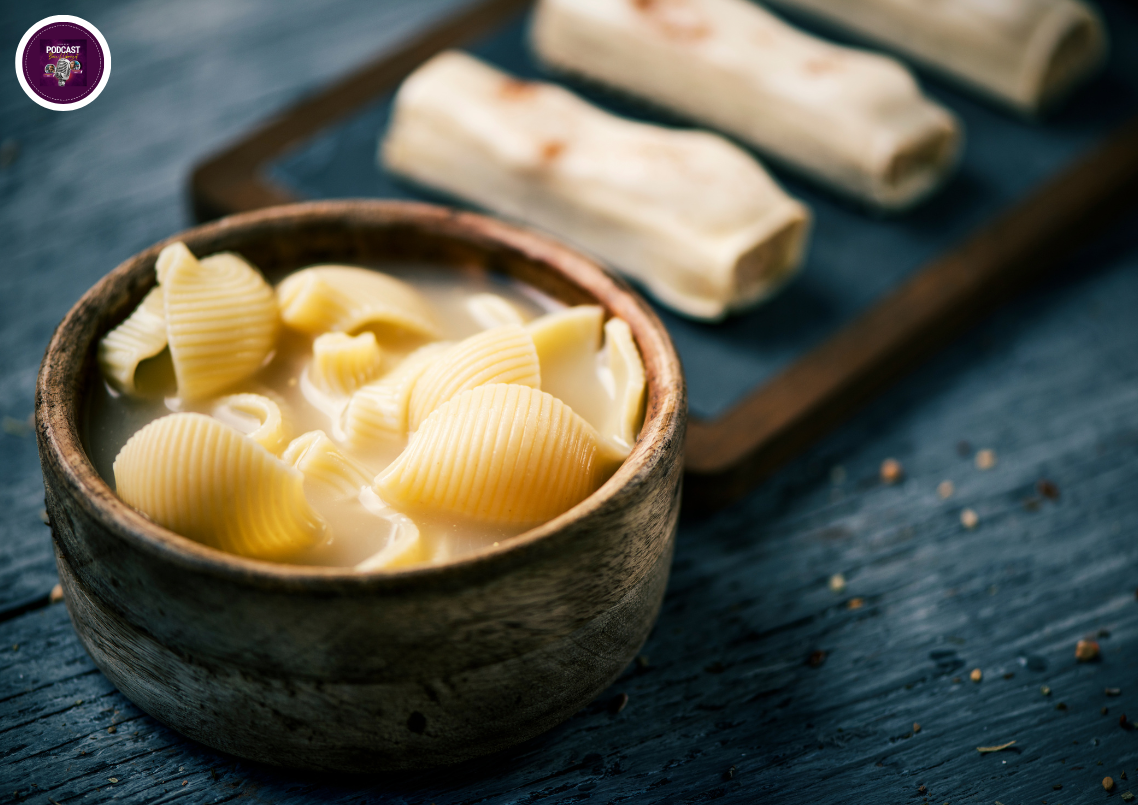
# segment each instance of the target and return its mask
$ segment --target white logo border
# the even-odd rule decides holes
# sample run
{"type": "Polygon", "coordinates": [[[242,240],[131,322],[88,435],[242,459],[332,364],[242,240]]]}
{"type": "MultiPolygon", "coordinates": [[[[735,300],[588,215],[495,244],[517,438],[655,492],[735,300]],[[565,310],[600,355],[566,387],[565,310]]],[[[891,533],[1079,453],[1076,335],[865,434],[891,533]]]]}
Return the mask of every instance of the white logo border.
{"type": "Polygon", "coordinates": [[[85,107],[96,99],[107,85],[111,72],[111,54],[109,46],[100,31],[89,22],[81,18],[69,15],[57,15],[44,18],[30,27],[20,40],[15,56],[15,68],[19,84],[29,98],[42,107],[57,111],[71,111],[85,107]],[[56,103],[42,98],[29,86],[23,72],[23,60],[24,50],[32,36],[43,27],[56,23],[70,23],[83,27],[96,38],[103,51],[103,73],[97,87],[86,97],[73,103],[56,103]]]}

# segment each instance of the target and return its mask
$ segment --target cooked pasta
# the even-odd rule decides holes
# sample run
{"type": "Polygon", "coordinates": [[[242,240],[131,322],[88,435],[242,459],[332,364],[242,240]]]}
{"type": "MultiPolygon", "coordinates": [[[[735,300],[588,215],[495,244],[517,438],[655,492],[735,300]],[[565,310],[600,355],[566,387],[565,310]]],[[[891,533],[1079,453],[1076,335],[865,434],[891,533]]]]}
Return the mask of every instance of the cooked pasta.
{"type": "Polygon", "coordinates": [[[264,559],[283,559],[316,543],[326,526],[304,496],[302,474],[281,461],[252,439],[217,420],[199,413],[174,413],[151,422],[128,440],[115,460],[113,470],[118,495],[160,525],[206,545],[243,556],[264,559]]]}
{"type": "Polygon", "coordinates": [[[324,392],[335,395],[348,396],[358,388],[376,377],[380,373],[382,362],[382,353],[373,332],[367,331],[354,337],[340,332],[327,333],[317,337],[313,343],[313,359],[309,373],[311,380],[324,392]]]}
{"type": "Polygon", "coordinates": [[[430,306],[418,291],[409,285],[383,273],[362,268],[326,265],[308,268],[294,273],[281,282],[277,290],[282,320],[291,328],[313,335],[332,331],[352,333],[369,328],[388,328],[431,339],[439,337],[439,328],[430,306]]]}
{"type": "Polygon", "coordinates": [[[282,455],[282,461],[299,470],[304,476],[305,482],[342,498],[357,498],[361,490],[369,486],[375,474],[359,462],[343,454],[323,431],[316,430],[303,434],[292,441],[282,455]]]}
{"type": "Polygon", "coordinates": [[[435,409],[462,391],[484,385],[497,383],[518,384],[540,389],[540,365],[532,336],[523,328],[516,325],[508,325],[487,330],[461,341],[428,367],[415,383],[410,397],[408,429],[412,431],[435,409]]]}
{"type": "Polygon", "coordinates": [[[406,436],[408,425],[408,407],[413,386],[426,369],[451,347],[450,342],[437,342],[420,348],[412,353],[387,375],[358,389],[351,397],[344,412],[342,428],[349,444],[358,447],[368,446],[377,442],[393,442],[406,436]]]}
{"type": "Polygon", "coordinates": [[[141,362],[158,355],[167,347],[164,292],[162,286],[157,286],[150,291],[130,316],[102,339],[98,347],[97,360],[104,377],[119,391],[133,395],[138,394],[140,390],[136,386],[136,372],[141,362]]]}
{"type": "Polygon", "coordinates": [[[535,524],[564,512],[596,490],[621,460],[607,449],[596,430],[554,396],[520,384],[494,384],[468,389],[439,407],[424,422],[405,451],[376,479],[375,490],[388,504],[414,512],[428,510],[495,524],[535,524]]]}
{"type": "Polygon", "coordinates": [[[523,325],[526,321],[517,308],[499,295],[490,293],[481,293],[470,296],[466,302],[466,307],[472,318],[484,329],[507,325],[523,325]]]}
{"type": "Polygon", "coordinates": [[[275,455],[279,455],[288,442],[289,430],[285,421],[279,403],[262,394],[243,393],[223,397],[215,403],[212,413],[213,417],[232,425],[244,424],[251,417],[256,424],[245,434],[250,438],[275,455]]]}
{"type": "Polygon", "coordinates": [[[198,399],[214,395],[249,377],[263,366],[275,346],[278,327],[278,314],[273,290],[256,270],[236,254],[220,253],[198,261],[182,252],[185,248],[181,243],[162,251],[175,250],[177,258],[162,270],[163,260],[159,257],[161,283],[165,293],[165,310],[169,343],[179,395],[186,399],[198,399]]]}
{"type": "Polygon", "coordinates": [[[602,430],[602,435],[613,443],[626,455],[636,442],[644,416],[646,385],[645,369],[628,324],[620,318],[612,318],[604,325],[605,343],[603,359],[603,366],[608,372],[601,377],[612,383],[611,395],[610,418],[602,430]]]}

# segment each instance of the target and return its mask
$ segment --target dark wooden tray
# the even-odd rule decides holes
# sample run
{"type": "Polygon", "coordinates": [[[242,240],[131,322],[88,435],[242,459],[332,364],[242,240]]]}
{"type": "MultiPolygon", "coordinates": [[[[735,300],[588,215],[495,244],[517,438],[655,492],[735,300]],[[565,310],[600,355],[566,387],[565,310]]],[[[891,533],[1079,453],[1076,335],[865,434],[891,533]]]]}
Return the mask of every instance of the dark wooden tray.
{"type": "MultiPolygon", "coordinates": [[[[1115,43],[1108,69],[1052,119],[1037,123],[1013,118],[923,76],[927,91],[964,119],[968,141],[960,174],[935,198],[910,214],[894,218],[876,218],[775,169],[786,189],[815,208],[817,227],[805,274],[775,301],[721,326],[697,325],[660,310],[686,362],[693,415],[688,429],[685,502],[692,508],[717,508],[739,497],[947,342],[1117,221],[1138,198],[1138,77],[1127,54],[1138,51],[1138,23],[1121,0],[1101,4],[1115,43]]],[[[190,180],[194,211],[199,220],[310,197],[357,196],[424,198],[422,194],[381,174],[374,162],[375,143],[387,118],[391,95],[401,79],[429,57],[448,47],[463,47],[523,77],[541,75],[522,42],[527,0],[486,0],[289,109],[197,167],[190,180]]],[[[592,100],[644,120],[676,121],[587,87],[573,87],[592,100]]]]}

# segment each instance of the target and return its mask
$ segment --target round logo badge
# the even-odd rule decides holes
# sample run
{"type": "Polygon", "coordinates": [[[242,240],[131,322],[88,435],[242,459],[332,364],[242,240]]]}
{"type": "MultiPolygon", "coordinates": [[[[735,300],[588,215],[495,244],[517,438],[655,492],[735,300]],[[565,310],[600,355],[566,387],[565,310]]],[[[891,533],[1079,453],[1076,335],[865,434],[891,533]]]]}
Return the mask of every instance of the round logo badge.
{"type": "Polygon", "coordinates": [[[60,111],[79,109],[94,101],[106,85],[111,72],[111,53],[105,39],[95,26],[80,18],[66,15],[46,17],[32,26],[23,36],[16,51],[15,67],[19,83],[29,98],[45,108],[60,111]]]}

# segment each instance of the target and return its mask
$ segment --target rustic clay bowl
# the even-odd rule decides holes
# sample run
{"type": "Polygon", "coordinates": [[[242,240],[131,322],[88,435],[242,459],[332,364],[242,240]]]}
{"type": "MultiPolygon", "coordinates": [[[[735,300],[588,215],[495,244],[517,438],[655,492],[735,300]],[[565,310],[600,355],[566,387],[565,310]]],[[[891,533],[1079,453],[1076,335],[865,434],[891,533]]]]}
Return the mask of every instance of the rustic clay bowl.
{"type": "Polygon", "coordinates": [[[225,250],[239,251],[273,281],[292,269],[316,262],[418,261],[455,266],[481,266],[519,278],[568,303],[597,303],[629,322],[644,358],[648,377],[647,414],[639,441],[621,468],[600,490],[564,514],[490,551],[442,566],[362,574],[341,570],[280,565],[224,554],[159,527],[119,500],[88,460],[81,434],[85,389],[98,382],[93,362],[98,339],[126,317],[152,286],[160,243],[124,262],[84,295],[58,327],[45,354],[36,389],[37,434],[58,568],[73,625],[94,662],[119,689],[142,709],[191,738],[235,755],[284,766],[355,771],[426,767],[452,763],[517,744],[558,724],[605,689],[642,647],[657,614],[668,578],[679,509],[686,399],[680,364],[665,329],[641,298],[586,258],[541,236],[483,217],[420,204],[368,201],[335,201],[285,206],[236,216],[177,234],[198,256],[225,250]]]}

